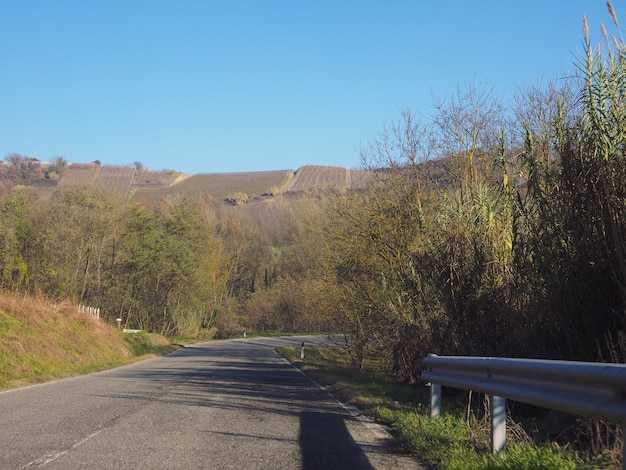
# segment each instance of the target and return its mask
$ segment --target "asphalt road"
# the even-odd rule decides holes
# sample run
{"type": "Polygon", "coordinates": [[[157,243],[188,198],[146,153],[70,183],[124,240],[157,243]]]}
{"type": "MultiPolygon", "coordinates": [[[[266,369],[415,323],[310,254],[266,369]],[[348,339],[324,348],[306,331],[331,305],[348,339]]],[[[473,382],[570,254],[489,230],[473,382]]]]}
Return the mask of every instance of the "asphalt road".
{"type": "Polygon", "coordinates": [[[274,352],[276,346],[325,341],[323,337],[291,338],[252,338],[204,343],[184,348],[170,355],[103,372],[0,393],[0,469],[186,469],[399,469],[420,468],[416,460],[409,456],[390,453],[388,435],[372,422],[345,408],[274,352]]]}

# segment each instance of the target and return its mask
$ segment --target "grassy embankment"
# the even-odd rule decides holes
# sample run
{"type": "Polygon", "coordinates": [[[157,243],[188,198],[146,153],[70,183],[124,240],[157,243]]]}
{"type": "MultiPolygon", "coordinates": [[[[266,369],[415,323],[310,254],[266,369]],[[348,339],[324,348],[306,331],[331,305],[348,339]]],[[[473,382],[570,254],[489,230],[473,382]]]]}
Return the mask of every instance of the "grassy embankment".
{"type": "Polygon", "coordinates": [[[478,470],[509,469],[542,469],[546,470],[595,469],[621,468],[618,462],[594,460],[587,456],[577,454],[554,443],[534,443],[517,424],[508,427],[506,458],[492,456],[490,450],[490,430],[487,418],[467,417],[467,410],[447,404],[443,416],[435,421],[428,417],[428,391],[425,387],[419,388],[390,383],[378,374],[376,364],[369,364],[364,373],[358,373],[351,369],[348,357],[339,349],[326,349],[308,348],[304,360],[300,360],[300,350],[296,348],[282,348],[278,351],[289,359],[293,364],[320,384],[327,386],[341,400],[358,408],[378,421],[391,427],[402,450],[416,454],[427,465],[437,470],[466,469],[478,470]]]}
{"type": "Polygon", "coordinates": [[[136,334],[124,334],[114,327],[80,312],[70,304],[55,305],[35,298],[0,293],[0,390],[96,371],[129,363],[152,354],[163,354],[176,348],[165,338],[159,335],[142,333],[136,334]]]}

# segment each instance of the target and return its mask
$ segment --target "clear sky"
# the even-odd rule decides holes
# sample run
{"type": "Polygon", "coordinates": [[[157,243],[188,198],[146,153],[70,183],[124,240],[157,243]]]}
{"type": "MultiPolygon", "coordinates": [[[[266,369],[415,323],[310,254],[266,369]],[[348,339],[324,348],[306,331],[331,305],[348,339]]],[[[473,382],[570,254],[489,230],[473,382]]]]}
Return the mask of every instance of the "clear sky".
{"type": "MultiPolygon", "coordinates": [[[[457,85],[477,81],[492,86],[504,99],[517,89],[546,78],[557,78],[571,73],[577,52],[583,48],[582,17],[586,13],[593,43],[601,41],[600,22],[612,27],[605,0],[224,0],[0,0],[0,159],[13,152],[47,161],[59,155],[71,162],[99,161],[103,164],[132,164],[137,161],[153,170],[172,169],[190,174],[201,173],[295,169],[307,164],[359,167],[359,149],[407,109],[427,115],[433,114],[433,95],[443,97],[454,92],[457,85]]],[[[618,17],[626,19],[626,4],[614,1],[618,17]]]]}

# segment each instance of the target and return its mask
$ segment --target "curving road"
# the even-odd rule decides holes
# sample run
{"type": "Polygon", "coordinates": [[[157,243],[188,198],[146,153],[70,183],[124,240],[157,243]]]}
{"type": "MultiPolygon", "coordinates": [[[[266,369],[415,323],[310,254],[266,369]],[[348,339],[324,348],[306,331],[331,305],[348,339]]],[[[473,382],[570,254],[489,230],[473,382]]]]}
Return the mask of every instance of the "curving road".
{"type": "Polygon", "coordinates": [[[381,428],[345,408],[274,352],[278,346],[325,341],[323,337],[253,338],[211,342],[190,346],[166,356],[103,372],[0,393],[0,469],[174,469],[387,469],[422,468],[411,456],[390,454],[388,447],[388,436],[381,428]]]}

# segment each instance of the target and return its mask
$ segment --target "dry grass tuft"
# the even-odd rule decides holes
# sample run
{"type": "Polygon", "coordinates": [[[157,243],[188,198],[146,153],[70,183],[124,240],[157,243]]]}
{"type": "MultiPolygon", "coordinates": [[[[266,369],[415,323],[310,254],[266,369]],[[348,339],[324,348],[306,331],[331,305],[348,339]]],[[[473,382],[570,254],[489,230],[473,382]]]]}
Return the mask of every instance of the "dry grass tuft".
{"type": "Polygon", "coordinates": [[[153,333],[148,333],[148,336],[150,345],[155,346],[166,346],[170,345],[170,341],[165,337],[159,334],[153,333]]]}

